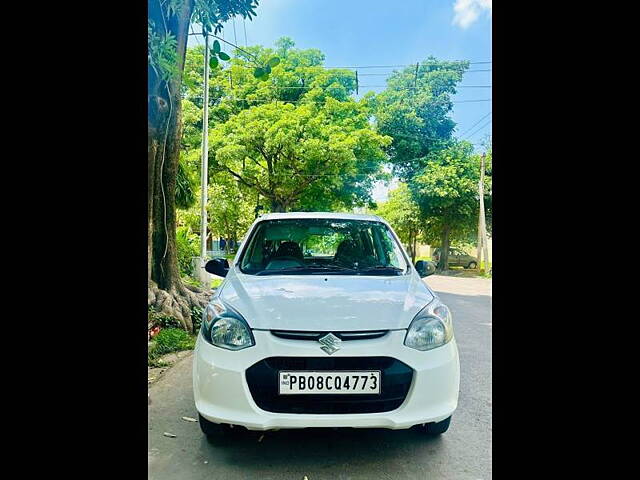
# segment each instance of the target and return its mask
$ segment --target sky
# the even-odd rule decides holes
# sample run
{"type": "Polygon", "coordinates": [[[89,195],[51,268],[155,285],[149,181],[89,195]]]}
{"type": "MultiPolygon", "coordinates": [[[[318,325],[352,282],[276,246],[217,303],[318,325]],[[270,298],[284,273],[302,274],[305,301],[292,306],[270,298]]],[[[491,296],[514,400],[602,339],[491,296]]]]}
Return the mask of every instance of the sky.
{"type": "MultiPolygon", "coordinates": [[[[492,0],[260,0],[256,17],[251,21],[236,20],[226,24],[223,33],[224,38],[241,46],[245,45],[245,31],[248,45],[260,44],[271,47],[279,37],[288,36],[294,40],[297,48],[318,48],[326,55],[325,65],[331,67],[409,65],[422,60],[431,55],[442,60],[467,60],[473,63],[459,85],[468,85],[472,88],[459,88],[459,93],[453,98],[454,102],[491,99],[491,71],[476,70],[491,70],[491,24],[492,0]]],[[[451,118],[457,123],[456,136],[473,142],[478,151],[484,150],[480,144],[491,132],[491,101],[455,103],[451,118]]],[[[386,75],[394,68],[357,68],[361,85],[372,85],[360,89],[378,92],[384,89],[386,75]]],[[[379,185],[374,193],[376,201],[385,200],[387,187],[379,185]]],[[[189,45],[196,45],[196,38],[191,36],[189,45]]]]}

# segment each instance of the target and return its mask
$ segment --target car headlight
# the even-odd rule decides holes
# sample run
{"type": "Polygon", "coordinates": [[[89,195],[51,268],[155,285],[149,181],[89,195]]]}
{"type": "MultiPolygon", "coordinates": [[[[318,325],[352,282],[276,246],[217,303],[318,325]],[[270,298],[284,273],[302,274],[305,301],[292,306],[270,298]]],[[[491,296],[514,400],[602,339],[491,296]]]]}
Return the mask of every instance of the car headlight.
{"type": "Polygon", "coordinates": [[[429,304],[418,313],[411,323],[407,332],[404,343],[408,347],[423,351],[431,350],[446,344],[453,338],[453,332],[451,312],[447,306],[441,303],[438,299],[434,299],[434,301],[429,304]]]}
{"type": "Polygon", "coordinates": [[[229,350],[240,350],[255,345],[255,341],[250,329],[246,322],[240,314],[220,301],[219,299],[214,299],[207,307],[203,313],[203,320],[201,329],[203,337],[211,344],[229,350]]]}

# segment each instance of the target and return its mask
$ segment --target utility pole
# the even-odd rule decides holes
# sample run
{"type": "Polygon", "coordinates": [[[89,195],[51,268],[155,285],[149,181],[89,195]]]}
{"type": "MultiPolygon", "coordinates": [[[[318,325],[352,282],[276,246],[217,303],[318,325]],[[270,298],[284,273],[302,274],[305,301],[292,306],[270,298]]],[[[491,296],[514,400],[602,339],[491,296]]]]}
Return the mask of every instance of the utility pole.
{"type": "MultiPolygon", "coordinates": [[[[481,266],[482,244],[482,229],[481,212],[479,213],[478,222],[477,245],[477,252],[476,257],[478,261],[477,267],[479,271],[481,266]]],[[[482,186],[481,188],[479,182],[479,193],[480,203],[482,203],[482,197],[480,193],[482,190],[482,186]]]]}
{"type": "MultiPolygon", "coordinates": [[[[482,154],[479,188],[480,213],[479,216],[478,247],[478,252],[480,252],[480,243],[482,243],[482,248],[484,256],[485,266],[485,271],[486,273],[489,269],[488,244],[486,226],[484,200],[484,185],[485,163],[486,153],[482,154]]],[[[479,254],[478,255],[478,261],[481,261],[479,254]]],[[[480,265],[477,266],[480,270],[480,265]]]]}
{"type": "Polygon", "coordinates": [[[208,281],[208,275],[204,268],[206,256],[207,226],[207,204],[208,200],[207,196],[208,184],[208,122],[209,116],[208,112],[209,94],[209,40],[207,30],[203,29],[203,33],[205,45],[204,54],[204,70],[203,115],[202,152],[201,179],[201,228],[200,237],[201,241],[200,256],[200,265],[199,276],[202,281],[208,281]]]}

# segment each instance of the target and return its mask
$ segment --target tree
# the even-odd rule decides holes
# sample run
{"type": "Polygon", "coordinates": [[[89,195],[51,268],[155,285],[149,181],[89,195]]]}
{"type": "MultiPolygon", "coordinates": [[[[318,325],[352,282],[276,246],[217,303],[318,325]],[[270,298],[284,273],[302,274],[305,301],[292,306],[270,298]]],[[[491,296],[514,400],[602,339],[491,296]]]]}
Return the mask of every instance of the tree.
{"type": "Polygon", "coordinates": [[[421,213],[419,207],[414,200],[411,192],[406,184],[401,183],[396,189],[389,192],[389,197],[387,201],[379,206],[375,211],[376,214],[388,221],[398,235],[401,241],[408,246],[409,251],[413,264],[416,260],[417,250],[417,243],[422,234],[422,228],[421,213]]]}
{"type": "Polygon", "coordinates": [[[456,93],[456,86],[462,79],[463,73],[468,67],[468,62],[454,62],[438,61],[434,57],[430,57],[415,67],[408,67],[391,75],[387,81],[387,88],[379,94],[370,97],[375,112],[376,122],[380,133],[391,136],[393,141],[387,150],[394,168],[394,174],[404,181],[411,182],[417,173],[424,168],[424,160],[430,153],[446,148],[453,134],[455,122],[448,116],[453,107],[451,96],[456,93]]]}
{"type": "Polygon", "coordinates": [[[164,2],[148,0],[148,214],[149,224],[148,251],[149,303],[180,320],[186,329],[192,330],[191,309],[193,305],[205,305],[206,299],[186,289],[180,280],[177,257],[176,238],[176,184],[179,168],[182,111],[181,107],[182,73],[184,65],[189,27],[192,20],[210,31],[218,33],[225,21],[236,15],[252,19],[257,5],[256,0],[168,0],[164,2]]]}
{"type": "Polygon", "coordinates": [[[210,202],[207,209],[209,221],[209,228],[212,235],[222,236],[226,241],[227,247],[231,241],[237,242],[240,235],[248,229],[254,219],[254,214],[256,202],[256,195],[251,195],[251,192],[241,188],[234,179],[225,181],[220,181],[216,184],[210,186],[208,195],[210,202]]]}
{"type": "MultiPolygon", "coordinates": [[[[452,142],[448,148],[431,153],[425,160],[425,166],[415,177],[411,187],[425,221],[425,235],[430,243],[440,242],[441,252],[438,268],[445,271],[448,266],[448,252],[452,238],[457,238],[471,240],[476,231],[479,211],[478,188],[480,173],[480,155],[473,155],[472,144],[464,142],[452,142]]],[[[485,184],[490,195],[491,177],[485,177],[485,184]]]]}
{"type": "MultiPolygon", "coordinates": [[[[340,101],[327,96],[323,101],[315,100],[297,105],[269,103],[256,106],[232,116],[226,122],[215,127],[210,137],[212,169],[229,174],[243,186],[252,190],[268,200],[272,211],[280,212],[292,209],[328,209],[336,205],[362,205],[370,199],[369,190],[386,157],[382,149],[392,140],[375,132],[368,121],[369,113],[364,102],[340,101]]],[[[311,98],[324,94],[318,91],[311,98]]]]}

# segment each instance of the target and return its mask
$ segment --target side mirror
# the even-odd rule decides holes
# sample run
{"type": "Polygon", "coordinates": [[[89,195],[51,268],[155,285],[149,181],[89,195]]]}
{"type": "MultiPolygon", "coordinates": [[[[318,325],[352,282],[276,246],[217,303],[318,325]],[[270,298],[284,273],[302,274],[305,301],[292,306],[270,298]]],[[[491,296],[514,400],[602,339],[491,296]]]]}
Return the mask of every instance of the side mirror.
{"type": "Polygon", "coordinates": [[[422,260],[416,261],[415,267],[420,277],[425,277],[431,275],[435,273],[436,267],[435,263],[422,260]]]}
{"type": "Polygon", "coordinates": [[[230,267],[227,259],[223,258],[217,258],[207,262],[204,267],[207,272],[221,277],[226,277],[230,267]]]}

